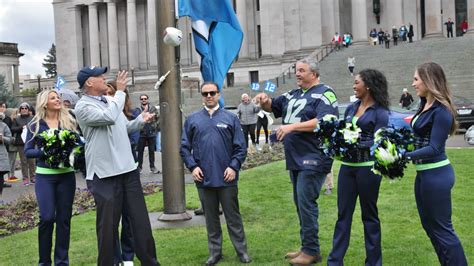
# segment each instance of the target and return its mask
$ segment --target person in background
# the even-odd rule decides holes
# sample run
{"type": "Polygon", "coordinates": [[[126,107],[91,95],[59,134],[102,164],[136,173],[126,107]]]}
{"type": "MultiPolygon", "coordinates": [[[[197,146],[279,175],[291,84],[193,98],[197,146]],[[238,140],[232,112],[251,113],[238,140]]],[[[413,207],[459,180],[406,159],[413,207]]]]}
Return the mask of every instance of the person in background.
{"type": "Polygon", "coordinates": [[[72,109],[72,103],[68,100],[63,100],[63,104],[65,108],[72,109]]]}
{"type": "Polygon", "coordinates": [[[414,100],[411,94],[409,93],[407,88],[403,88],[401,97],[399,101],[399,105],[403,108],[404,108],[408,109],[411,104],[412,104],[414,100]]]}
{"type": "Polygon", "coordinates": [[[7,147],[10,143],[12,140],[12,138],[10,130],[7,124],[3,122],[5,119],[5,114],[2,112],[0,112],[0,194],[1,196],[5,184],[4,179],[4,175],[8,173],[10,170],[10,166],[8,154],[7,147]]]}
{"type": "Polygon", "coordinates": [[[377,34],[378,38],[378,41],[379,45],[383,45],[384,43],[384,39],[385,33],[381,27],[377,34]]]}
{"type": "Polygon", "coordinates": [[[350,72],[351,76],[353,76],[355,65],[355,57],[352,55],[350,55],[347,60],[347,64],[349,72],[350,72]]]}
{"type": "MultiPolygon", "coordinates": [[[[122,208],[121,227],[120,239],[117,237],[114,248],[114,263],[118,266],[121,262],[125,266],[133,266],[133,259],[135,254],[133,248],[133,236],[131,226],[131,222],[126,205],[124,204],[122,208]]],[[[129,121],[136,119],[140,114],[137,109],[133,110],[131,100],[127,89],[125,92],[125,103],[123,112],[129,121]]],[[[132,152],[135,162],[137,162],[136,148],[140,135],[139,129],[128,133],[132,152]]],[[[107,82],[107,89],[106,96],[114,97],[117,90],[117,81],[113,80],[107,82]]],[[[117,236],[119,235],[117,231],[117,236]]]]}
{"type": "Polygon", "coordinates": [[[240,121],[246,142],[247,147],[249,147],[248,142],[249,134],[252,143],[254,146],[256,145],[255,132],[257,120],[257,115],[260,111],[260,107],[256,105],[253,101],[251,101],[248,94],[244,93],[241,97],[241,103],[239,104],[237,114],[240,120],[240,121]]]}
{"type": "Polygon", "coordinates": [[[37,146],[37,136],[43,132],[52,129],[63,129],[75,132],[77,128],[76,122],[65,107],[62,104],[59,94],[54,90],[44,90],[37,97],[36,105],[38,109],[37,113],[27,127],[27,134],[24,151],[27,158],[36,158],[36,171],[37,179],[35,185],[35,192],[38,203],[39,209],[38,243],[39,247],[39,265],[52,265],[51,256],[54,226],[56,230],[54,250],[54,265],[69,265],[69,258],[68,254],[70,238],[72,207],[75,193],[76,183],[74,169],[70,167],[66,168],[53,168],[47,163],[42,148],[37,146]]]}
{"type": "Polygon", "coordinates": [[[407,35],[409,39],[409,43],[412,43],[413,42],[414,32],[414,28],[412,24],[410,22],[409,24],[408,31],[408,35],[407,35]]]}
{"type": "Polygon", "coordinates": [[[149,103],[149,97],[145,94],[141,94],[139,98],[141,103],[137,109],[140,113],[143,112],[148,112],[154,115],[153,120],[145,125],[140,131],[140,136],[139,141],[137,146],[138,160],[138,168],[141,173],[143,166],[144,149],[146,145],[148,147],[150,172],[155,174],[161,172],[155,168],[155,162],[156,137],[159,127],[158,112],[154,106],[149,103]]]}
{"type": "Polygon", "coordinates": [[[466,19],[464,19],[461,23],[460,27],[461,29],[462,35],[463,37],[465,33],[466,33],[468,29],[468,23],[466,19]]]}
{"type": "Polygon", "coordinates": [[[13,144],[15,145],[18,151],[20,157],[21,165],[21,171],[24,185],[28,185],[35,182],[35,159],[26,157],[24,151],[24,142],[21,136],[23,131],[26,130],[27,124],[31,121],[33,117],[30,113],[31,109],[32,109],[28,103],[25,102],[20,104],[19,109],[19,115],[13,119],[12,124],[11,130],[14,135],[15,140],[13,144]]]}
{"type": "Polygon", "coordinates": [[[371,43],[374,47],[375,46],[377,45],[378,35],[377,31],[374,27],[370,32],[369,34],[371,43]]]}
{"type": "Polygon", "coordinates": [[[370,154],[370,148],[374,142],[374,134],[380,128],[388,126],[389,116],[389,105],[388,84],[386,78],[379,70],[365,69],[356,74],[353,87],[355,96],[358,100],[347,107],[344,116],[346,123],[351,123],[361,128],[359,148],[347,151],[349,155],[342,158],[338,179],[337,199],[338,213],[338,218],[334,228],[333,246],[327,261],[328,265],[343,265],[346,252],[349,246],[350,235],[353,215],[358,197],[360,202],[362,220],[364,227],[364,233],[366,256],[365,265],[382,265],[381,231],[377,205],[380,185],[382,177],[371,172],[375,158],[370,154]]]}
{"type": "Polygon", "coordinates": [[[394,25],[392,28],[392,34],[393,42],[394,46],[397,46],[398,44],[399,33],[397,27],[394,25]]]}
{"type": "Polygon", "coordinates": [[[332,43],[335,47],[336,50],[340,50],[340,46],[341,46],[343,40],[339,33],[337,32],[335,32],[335,34],[332,39],[332,43]]]}
{"type": "Polygon", "coordinates": [[[448,39],[451,35],[451,38],[453,38],[453,28],[454,22],[451,21],[451,18],[448,18],[448,21],[444,23],[446,25],[447,35],[448,39]]]}
{"type": "Polygon", "coordinates": [[[260,110],[260,111],[257,115],[258,119],[257,117],[256,137],[256,143],[259,147],[259,142],[261,128],[262,130],[262,127],[265,135],[265,144],[268,144],[269,130],[268,132],[269,121],[272,118],[269,118],[269,113],[262,110],[260,110]]]}
{"type": "Polygon", "coordinates": [[[238,182],[240,169],[245,160],[247,153],[244,138],[239,120],[235,115],[220,107],[218,103],[220,95],[217,84],[210,82],[206,82],[200,87],[205,107],[189,115],[185,122],[181,140],[181,146],[180,153],[186,166],[192,173],[204,211],[208,241],[209,257],[205,265],[215,265],[222,259],[222,231],[219,216],[219,203],[221,204],[225,218],[230,239],[239,258],[242,263],[251,263],[247,250],[247,243],[239,207],[238,196],[238,182]]]}
{"type": "MultiPolygon", "coordinates": [[[[13,137],[11,136],[11,141],[8,143],[4,144],[6,149],[8,153],[9,165],[9,172],[8,176],[6,180],[8,182],[16,182],[19,180],[15,175],[15,167],[16,157],[17,153],[16,148],[13,144],[10,145],[11,142],[13,142],[13,137]]],[[[7,108],[7,103],[2,101],[0,101],[0,114],[3,113],[4,117],[2,121],[3,122],[7,125],[11,135],[11,132],[12,120],[10,116],[6,114],[7,108]]],[[[7,183],[3,183],[3,187],[11,187],[11,185],[7,183]]]]}
{"type": "Polygon", "coordinates": [[[445,74],[440,65],[432,62],[428,62],[418,66],[415,72],[412,85],[421,100],[419,109],[413,118],[411,125],[416,138],[415,151],[405,153],[406,158],[413,161],[416,171],[416,175],[414,188],[416,203],[422,226],[430,240],[437,255],[440,265],[449,265],[464,266],[468,265],[462,244],[454,229],[452,221],[452,206],[451,191],[455,182],[455,172],[445,152],[447,138],[455,134],[457,128],[456,121],[456,108],[453,104],[453,100],[447,82],[445,74]]]}
{"type": "Polygon", "coordinates": [[[389,33],[389,31],[386,31],[384,36],[385,48],[388,49],[390,48],[390,45],[391,37],[389,33]]]}

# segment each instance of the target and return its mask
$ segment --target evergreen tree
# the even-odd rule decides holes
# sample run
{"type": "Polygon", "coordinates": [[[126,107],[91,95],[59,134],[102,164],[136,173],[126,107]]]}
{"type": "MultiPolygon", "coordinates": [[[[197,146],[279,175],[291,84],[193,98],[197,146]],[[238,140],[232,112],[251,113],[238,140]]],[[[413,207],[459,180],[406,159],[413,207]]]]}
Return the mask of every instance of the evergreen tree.
{"type": "Polygon", "coordinates": [[[12,91],[8,90],[7,85],[5,81],[5,76],[0,74],[0,101],[8,103],[7,104],[7,106],[11,107],[16,106],[16,99],[13,95],[12,91]]]}
{"type": "Polygon", "coordinates": [[[54,78],[57,76],[56,65],[56,48],[54,43],[53,43],[51,48],[49,49],[48,54],[44,60],[44,63],[41,65],[46,69],[45,72],[46,76],[49,78],[54,78]]]}

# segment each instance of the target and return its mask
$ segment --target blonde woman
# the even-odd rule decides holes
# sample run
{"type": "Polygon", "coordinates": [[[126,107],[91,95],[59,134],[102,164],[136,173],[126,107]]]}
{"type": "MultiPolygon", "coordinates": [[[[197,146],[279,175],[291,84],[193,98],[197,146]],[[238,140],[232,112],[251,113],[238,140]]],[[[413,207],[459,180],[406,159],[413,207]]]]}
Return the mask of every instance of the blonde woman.
{"type": "Polygon", "coordinates": [[[39,250],[39,265],[51,265],[51,254],[54,224],[56,223],[56,230],[54,254],[54,264],[69,265],[68,253],[70,237],[70,228],[72,212],[72,206],[74,198],[76,184],[74,170],[73,168],[53,168],[45,162],[44,152],[37,145],[37,136],[42,132],[51,129],[64,129],[72,131],[76,131],[77,129],[75,121],[68,111],[62,104],[59,94],[53,90],[45,90],[38,95],[36,104],[37,112],[33,119],[28,125],[27,137],[25,143],[25,153],[28,158],[36,158],[36,176],[35,191],[39,207],[40,219],[38,230],[39,250]]]}

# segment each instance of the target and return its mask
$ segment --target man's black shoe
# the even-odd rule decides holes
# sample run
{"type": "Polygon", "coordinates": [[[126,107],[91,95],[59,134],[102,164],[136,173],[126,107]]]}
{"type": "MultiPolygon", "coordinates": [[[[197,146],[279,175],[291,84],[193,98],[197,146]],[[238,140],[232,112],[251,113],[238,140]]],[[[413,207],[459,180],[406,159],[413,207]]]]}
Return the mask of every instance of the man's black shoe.
{"type": "Polygon", "coordinates": [[[199,215],[203,215],[204,213],[204,211],[202,207],[199,208],[195,210],[194,209],[194,214],[198,216],[199,215]]]}
{"type": "Polygon", "coordinates": [[[245,253],[240,256],[239,257],[240,261],[243,263],[249,263],[253,260],[249,257],[249,255],[245,253]]]}
{"type": "Polygon", "coordinates": [[[211,266],[217,264],[222,258],[222,254],[219,254],[215,256],[210,256],[206,262],[206,266],[211,266]]]}

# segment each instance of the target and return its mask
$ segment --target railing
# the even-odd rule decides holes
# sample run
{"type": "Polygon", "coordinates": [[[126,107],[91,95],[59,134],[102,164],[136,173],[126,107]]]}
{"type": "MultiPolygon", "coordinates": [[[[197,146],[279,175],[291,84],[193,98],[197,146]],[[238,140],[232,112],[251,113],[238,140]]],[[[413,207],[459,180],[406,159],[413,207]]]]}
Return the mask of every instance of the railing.
{"type": "MultiPolygon", "coordinates": [[[[331,42],[330,44],[324,45],[322,46],[318,49],[314,51],[308,56],[306,58],[316,59],[318,63],[324,60],[329,54],[333,52],[335,48],[333,44],[331,42]]],[[[292,74],[296,74],[296,70],[295,63],[294,63],[288,67],[285,71],[278,76],[273,79],[271,79],[276,84],[277,88],[282,84],[286,84],[287,77],[288,79],[291,79],[292,74]]]]}

